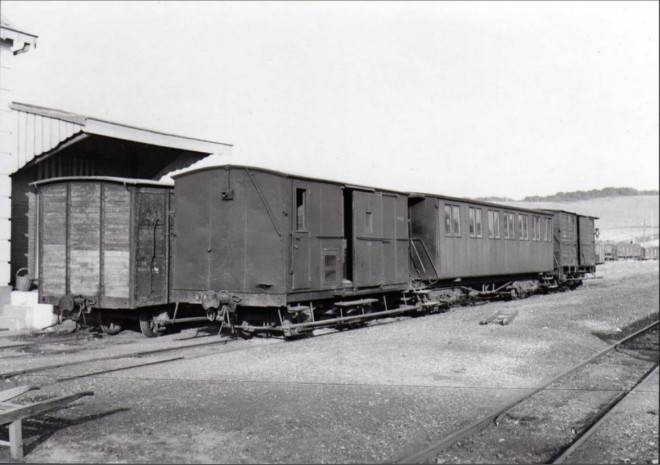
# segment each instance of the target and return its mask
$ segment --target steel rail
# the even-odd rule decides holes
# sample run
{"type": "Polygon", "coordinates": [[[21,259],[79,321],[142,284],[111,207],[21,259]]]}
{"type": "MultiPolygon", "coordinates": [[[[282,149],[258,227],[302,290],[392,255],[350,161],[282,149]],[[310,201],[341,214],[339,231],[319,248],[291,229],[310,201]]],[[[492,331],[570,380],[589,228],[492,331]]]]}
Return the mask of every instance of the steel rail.
{"type": "Polygon", "coordinates": [[[621,405],[622,401],[628,397],[637,387],[648,379],[658,371],[658,366],[656,363],[655,367],[648,371],[645,376],[640,379],[635,385],[625,392],[621,394],[612,402],[608,406],[600,416],[596,417],[592,424],[579,435],[574,442],[561,453],[549,462],[551,464],[557,464],[564,463],[574,452],[578,448],[595,432],[599,429],[608,417],[621,405]]]}
{"type": "Polygon", "coordinates": [[[29,347],[37,345],[55,344],[74,341],[89,339],[97,339],[103,336],[95,336],[90,334],[90,335],[79,336],[77,337],[65,338],[58,340],[37,341],[29,342],[24,342],[16,341],[16,344],[12,344],[0,345],[0,351],[5,350],[29,347]]]}
{"type": "Polygon", "coordinates": [[[20,375],[28,374],[43,371],[70,366],[100,361],[143,356],[178,350],[182,350],[199,347],[220,344],[225,344],[229,342],[229,340],[222,340],[218,341],[214,341],[187,345],[176,347],[169,347],[158,349],[134,352],[125,354],[121,354],[68,362],[42,366],[2,373],[0,373],[0,379],[6,379],[20,375]]]}
{"type": "Polygon", "coordinates": [[[571,374],[596,359],[615,349],[619,346],[658,325],[660,321],[656,321],[609,346],[575,366],[565,371],[508,404],[504,407],[485,417],[470,424],[458,431],[452,434],[414,454],[398,459],[395,463],[411,464],[424,463],[435,458],[438,453],[450,446],[454,443],[468,436],[481,431],[487,427],[490,423],[511,409],[545,389],[550,385],[571,374]]]}

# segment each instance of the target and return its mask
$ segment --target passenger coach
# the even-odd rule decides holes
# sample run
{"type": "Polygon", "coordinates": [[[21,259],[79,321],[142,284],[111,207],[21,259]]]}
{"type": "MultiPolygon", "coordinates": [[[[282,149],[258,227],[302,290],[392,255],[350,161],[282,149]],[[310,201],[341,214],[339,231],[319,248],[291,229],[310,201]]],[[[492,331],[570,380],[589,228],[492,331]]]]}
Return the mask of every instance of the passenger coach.
{"type": "Polygon", "coordinates": [[[552,215],[545,212],[445,196],[414,194],[410,196],[410,219],[412,234],[412,258],[415,272],[420,279],[432,282],[434,286],[445,286],[450,281],[457,281],[463,284],[493,283],[497,286],[507,282],[528,279],[539,279],[539,275],[551,275],[554,268],[553,260],[552,215]]]}

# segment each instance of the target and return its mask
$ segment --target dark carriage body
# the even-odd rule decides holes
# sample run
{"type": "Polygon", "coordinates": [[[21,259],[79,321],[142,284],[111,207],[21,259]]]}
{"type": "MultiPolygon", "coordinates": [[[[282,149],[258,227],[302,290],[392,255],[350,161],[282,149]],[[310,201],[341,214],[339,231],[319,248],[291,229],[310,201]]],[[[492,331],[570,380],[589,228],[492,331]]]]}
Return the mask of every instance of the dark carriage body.
{"type": "Polygon", "coordinates": [[[578,262],[581,272],[590,273],[594,273],[596,270],[596,266],[599,261],[596,251],[596,235],[595,220],[599,218],[589,216],[577,215],[578,227],[578,262]]]}
{"type": "Polygon", "coordinates": [[[405,194],[371,189],[291,175],[253,167],[226,165],[191,171],[175,176],[177,216],[173,252],[172,299],[177,302],[200,303],[207,291],[217,292],[226,291],[240,299],[240,306],[263,307],[282,307],[298,302],[404,289],[408,286],[409,263],[407,198],[405,194]]]}
{"type": "Polygon", "coordinates": [[[52,179],[33,183],[38,193],[38,235],[39,301],[56,305],[63,297],[85,299],[86,305],[94,308],[129,309],[165,304],[169,301],[169,259],[170,203],[173,190],[171,184],[136,179],[101,177],[70,177],[52,179]]]}
{"type": "Polygon", "coordinates": [[[553,271],[553,251],[550,233],[551,215],[543,212],[443,196],[419,194],[411,197],[409,209],[413,242],[412,259],[416,275],[422,279],[443,281],[460,279],[464,282],[491,282],[528,277],[533,277],[553,271]]]}
{"type": "Polygon", "coordinates": [[[586,216],[562,210],[545,210],[553,215],[553,238],[556,273],[561,280],[568,278],[582,276],[586,273],[591,273],[595,272],[597,261],[595,242],[595,217],[586,216]]]}

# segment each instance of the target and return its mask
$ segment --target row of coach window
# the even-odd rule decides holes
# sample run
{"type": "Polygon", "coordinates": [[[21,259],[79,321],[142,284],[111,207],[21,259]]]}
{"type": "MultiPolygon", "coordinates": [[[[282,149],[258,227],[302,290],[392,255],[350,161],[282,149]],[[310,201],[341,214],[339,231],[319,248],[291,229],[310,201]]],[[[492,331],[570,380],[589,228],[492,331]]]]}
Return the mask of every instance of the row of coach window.
{"type": "MultiPolygon", "coordinates": [[[[543,241],[550,242],[552,237],[552,224],[551,219],[532,215],[530,225],[530,215],[517,213],[503,212],[487,209],[487,229],[488,237],[492,239],[516,239],[516,215],[517,217],[517,238],[521,240],[543,241]]],[[[445,231],[447,236],[461,237],[460,205],[445,205],[445,231]]],[[[483,208],[468,207],[469,220],[468,224],[470,237],[483,238],[483,228],[482,224],[483,208]]]]}

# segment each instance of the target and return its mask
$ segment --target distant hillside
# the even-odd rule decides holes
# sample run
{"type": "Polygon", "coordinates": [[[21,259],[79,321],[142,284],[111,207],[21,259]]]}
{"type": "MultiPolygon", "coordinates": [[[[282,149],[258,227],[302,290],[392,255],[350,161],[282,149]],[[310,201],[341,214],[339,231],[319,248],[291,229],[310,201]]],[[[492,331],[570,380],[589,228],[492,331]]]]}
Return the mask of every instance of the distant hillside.
{"type": "MultiPolygon", "coordinates": [[[[552,195],[544,196],[531,196],[525,197],[522,201],[532,202],[549,201],[570,201],[585,200],[599,198],[626,196],[653,195],[658,195],[660,192],[656,190],[639,190],[627,187],[607,187],[602,189],[595,189],[587,191],[561,192],[552,195]]],[[[476,200],[502,202],[517,201],[513,199],[504,197],[483,197],[476,200]]]]}
{"type": "Polygon", "coordinates": [[[639,242],[657,238],[658,232],[660,197],[656,195],[638,195],[633,196],[629,195],[567,201],[499,201],[499,203],[534,209],[553,209],[564,210],[597,217],[596,225],[600,230],[600,240],[627,241],[639,242]]]}

